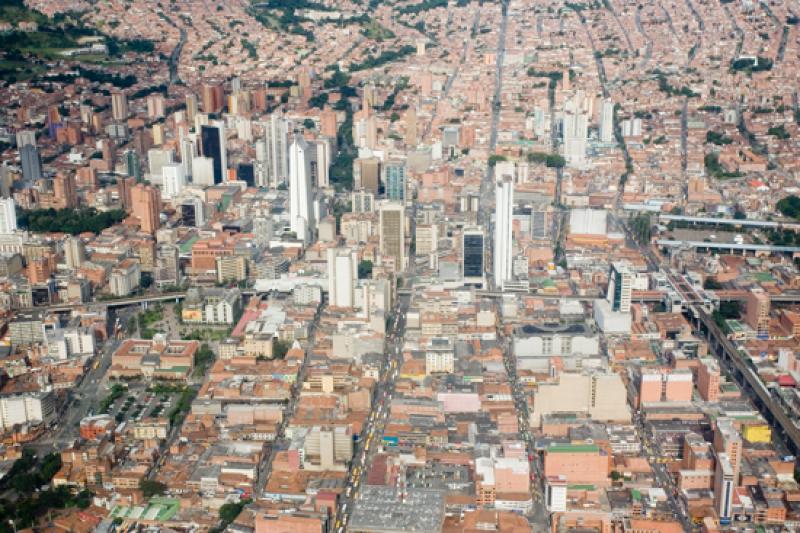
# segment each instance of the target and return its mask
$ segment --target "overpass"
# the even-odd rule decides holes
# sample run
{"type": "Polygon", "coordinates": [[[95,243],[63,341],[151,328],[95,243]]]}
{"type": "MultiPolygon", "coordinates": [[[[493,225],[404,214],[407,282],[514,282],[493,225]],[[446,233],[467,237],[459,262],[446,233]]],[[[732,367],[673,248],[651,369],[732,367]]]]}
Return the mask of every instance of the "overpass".
{"type": "Polygon", "coordinates": [[[660,239],[655,242],[659,247],[676,248],[704,248],[709,249],[746,252],[749,251],[756,252],[779,253],[795,254],[800,252],[800,247],[790,246],[778,246],[759,244],[746,244],[710,242],[700,241],[670,240],[660,239]]]}
{"type": "Polygon", "coordinates": [[[703,217],[663,214],[660,214],[658,218],[663,221],[667,221],[684,222],[699,225],[704,225],[744,227],[800,230],[800,224],[792,222],[782,222],[742,219],[703,217]]]}
{"type": "Polygon", "coordinates": [[[793,422],[782,406],[777,403],[764,384],[741,354],[732,341],[726,337],[709,314],[699,306],[691,306],[690,311],[696,322],[697,330],[705,330],[706,336],[712,349],[718,357],[721,365],[740,383],[767,420],[772,426],[776,428],[792,453],[796,455],[800,452],[800,430],[793,422]]]}

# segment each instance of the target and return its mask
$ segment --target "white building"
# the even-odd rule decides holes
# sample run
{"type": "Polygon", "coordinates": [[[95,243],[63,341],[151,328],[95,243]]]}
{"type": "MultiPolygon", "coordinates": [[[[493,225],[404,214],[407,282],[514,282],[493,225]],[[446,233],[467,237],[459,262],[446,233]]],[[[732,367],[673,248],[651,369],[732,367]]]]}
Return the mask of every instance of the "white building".
{"type": "Polygon", "coordinates": [[[110,292],[115,296],[127,296],[135,289],[139,287],[141,275],[140,265],[138,262],[128,259],[126,259],[112,269],[109,281],[110,292]]]}
{"type": "Polygon", "coordinates": [[[614,139],[613,127],[614,105],[612,100],[608,98],[604,98],[602,101],[599,126],[601,143],[611,143],[614,139]]]}
{"type": "Polygon", "coordinates": [[[197,156],[192,159],[192,170],[193,184],[201,186],[210,186],[214,185],[214,161],[212,157],[197,156]]]}
{"type": "Polygon", "coordinates": [[[570,234],[585,235],[607,235],[607,211],[600,209],[572,209],[570,212],[570,226],[569,230],[570,234]]]}
{"type": "Polygon", "coordinates": [[[15,233],[17,229],[17,222],[14,198],[0,198],[0,234],[7,235],[15,233]]]}
{"type": "Polygon", "coordinates": [[[162,198],[167,199],[173,199],[180,195],[186,185],[186,178],[184,166],[179,163],[169,163],[162,166],[162,198]]]}
{"type": "Polygon", "coordinates": [[[73,357],[93,356],[95,352],[95,339],[93,333],[89,330],[85,328],[69,328],[65,329],[59,328],[55,329],[47,330],[45,334],[45,340],[49,356],[59,360],[63,360],[73,357]]]}
{"type": "Polygon", "coordinates": [[[504,175],[496,184],[496,201],[494,241],[494,283],[496,288],[502,288],[505,282],[512,278],[512,251],[513,246],[512,235],[513,189],[513,176],[504,175]]]}
{"type": "Polygon", "coordinates": [[[6,396],[0,398],[0,427],[6,431],[18,424],[22,425],[32,423],[49,423],[56,415],[52,394],[48,392],[27,392],[6,396]]]}
{"type": "Polygon", "coordinates": [[[291,231],[295,233],[296,237],[304,243],[309,243],[314,232],[315,225],[313,216],[310,161],[311,157],[310,146],[301,136],[296,135],[291,143],[289,151],[289,189],[290,203],[289,210],[291,231]]]}
{"type": "Polygon", "coordinates": [[[287,180],[289,173],[289,164],[288,137],[290,129],[290,122],[280,113],[276,112],[271,115],[269,121],[262,124],[264,132],[264,137],[256,143],[256,157],[254,164],[255,181],[258,186],[274,188],[287,180]]]}
{"type": "Polygon", "coordinates": [[[586,168],[586,152],[588,136],[588,115],[586,107],[586,99],[583,91],[577,91],[573,97],[566,101],[564,106],[563,121],[564,156],[569,167],[580,169],[586,168]]]}
{"type": "Polygon", "coordinates": [[[328,282],[329,304],[334,307],[351,308],[355,306],[355,287],[358,277],[358,260],[356,251],[338,248],[328,248],[327,253],[328,282]]]}
{"type": "Polygon", "coordinates": [[[556,477],[552,476],[547,478],[546,487],[546,506],[549,512],[565,512],[567,509],[567,485],[566,478],[563,476],[556,477]]]}

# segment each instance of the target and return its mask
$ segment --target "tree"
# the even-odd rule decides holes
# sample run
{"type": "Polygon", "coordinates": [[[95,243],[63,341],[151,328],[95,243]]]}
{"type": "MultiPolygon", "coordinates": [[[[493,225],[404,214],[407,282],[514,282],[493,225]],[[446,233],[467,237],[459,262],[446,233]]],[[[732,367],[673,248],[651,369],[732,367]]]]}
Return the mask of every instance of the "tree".
{"type": "Polygon", "coordinates": [[[714,277],[709,277],[704,280],[703,288],[707,290],[722,290],[722,284],[714,277]]]}
{"type": "Polygon", "coordinates": [[[800,197],[794,195],[790,195],[778,201],[776,208],[785,216],[796,219],[800,218],[800,197]]]}
{"type": "Polygon", "coordinates": [[[143,479],[140,483],[139,487],[143,494],[144,498],[149,498],[156,495],[162,495],[166,492],[167,486],[163,483],[153,480],[143,479]]]}
{"type": "Polygon", "coordinates": [[[273,342],[272,352],[273,358],[278,359],[284,359],[286,355],[291,347],[291,345],[288,341],[284,341],[279,339],[274,339],[273,342]]]}
{"type": "Polygon", "coordinates": [[[362,260],[358,265],[358,279],[366,279],[370,277],[373,269],[373,265],[372,261],[366,260],[362,260]]]}
{"type": "Polygon", "coordinates": [[[305,118],[303,122],[303,127],[308,130],[311,130],[315,128],[315,124],[313,120],[309,118],[305,118]]]}

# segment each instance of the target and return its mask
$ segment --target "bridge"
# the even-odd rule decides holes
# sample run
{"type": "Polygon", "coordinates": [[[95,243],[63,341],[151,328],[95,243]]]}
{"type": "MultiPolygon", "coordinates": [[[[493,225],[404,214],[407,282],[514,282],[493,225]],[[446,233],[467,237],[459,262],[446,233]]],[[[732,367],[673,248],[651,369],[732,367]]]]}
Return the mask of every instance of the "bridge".
{"type": "Polygon", "coordinates": [[[699,225],[706,225],[723,226],[764,228],[777,229],[785,229],[800,230],[800,224],[792,222],[782,222],[742,219],[703,217],[664,214],[660,214],[658,218],[663,221],[667,221],[684,222],[699,225]]]}
{"type": "Polygon", "coordinates": [[[759,244],[735,243],[726,243],[699,241],[673,240],[660,239],[655,242],[659,247],[676,248],[701,248],[721,250],[726,250],[732,252],[737,251],[748,252],[746,251],[773,253],[782,253],[793,254],[800,253],[800,247],[790,246],[779,246],[759,244]]]}

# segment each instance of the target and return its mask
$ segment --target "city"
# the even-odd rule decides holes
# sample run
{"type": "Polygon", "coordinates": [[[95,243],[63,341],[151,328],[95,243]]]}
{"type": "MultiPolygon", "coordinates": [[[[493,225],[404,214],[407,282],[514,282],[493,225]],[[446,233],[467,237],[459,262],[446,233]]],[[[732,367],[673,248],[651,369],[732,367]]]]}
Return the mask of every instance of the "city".
{"type": "Polygon", "coordinates": [[[569,533],[800,532],[800,26],[800,3],[784,0],[575,0],[3,0],[0,14],[0,532],[399,533],[569,533]]]}

